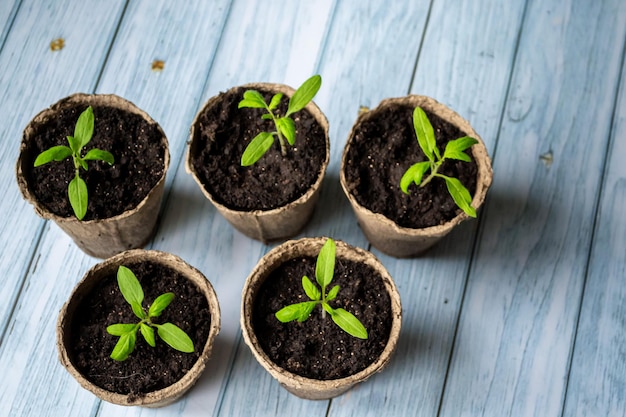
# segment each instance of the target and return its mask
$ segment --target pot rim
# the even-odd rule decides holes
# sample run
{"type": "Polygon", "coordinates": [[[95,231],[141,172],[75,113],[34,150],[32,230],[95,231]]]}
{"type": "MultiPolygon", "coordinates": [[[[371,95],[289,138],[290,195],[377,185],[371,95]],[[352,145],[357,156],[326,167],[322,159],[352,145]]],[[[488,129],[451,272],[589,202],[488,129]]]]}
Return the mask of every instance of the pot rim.
{"type": "Polygon", "coordinates": [[[400,226],[395,222],[382,214],[374,212],[359,203],[349,189],[345,173],[348,152],[353,143],[353,138],[356,130],[360,124],[378,116],[381,110],[391,105],[408,105],[412,107],[420,106],[440,117],[458,128],[467,135],[479,141],[470,148],[478,169],[477,176],[476,190],[472,199],[471,206],[478,210],[484,201],[486,193],[492,182],[493,173],[486,147],[482,139],[468,122],[452,109],[432,98],[427,96],[413,94],[408,96],[385,99],[375,108],[360,114],[352,127],[347,140],[342,157],[340,173],[340,180],[341,186],[352,206],[378,221],[398,234],[417,237],[428,236],[443,236],[461,222],[470,218],[462,209],[455,217],[443,224],[420,228],[413,228],[400,226]]]}
{"type": "Polygon", "coordinates": [[[169,144],[166,136],[160,125],[150,117],[150,115],[130,101],[115,94],[97,94],[75,93],[58,101],[40,112],[30,120],[23,132],[16,169],[16,175],[20,191],[24,199],[31,203],[39,216],[45,219],[50,219],[58,223],[79,223],[88,225],[110,221],[119,221],[132,215],[145,206],[150,198],[162,185],[165,180],[170,161],[169,144]],[[54,116],[58,109],[67,105],[76,103],[84,103],[90,105],[103,105],[134,113],[145,119],[148,123],[156,125],[161,137],[161,143],[164,147],[163,173],[157,182],[150,190],[139,204],[115,216],[100,219],[78,220],[75,216],[63,217],[52,212],[40,203],[30,189],[24,171],[24,153],[27,147],[27,143],[33,133],[31,125],[36,122],[38,123],[54,116]]]}
{"type": "MultiPolygon", "coordinates": [[[[303,195],[294,200],[276,208],[264,210],[255,210],[235,209],[227,206],[217,201],[212,193],[207,190],[202,183],[191,161],[193,141],[199,120],[202,114],[209,108],[219,102],[220,98],[220,93],[210,98],[196,114],[191,125],[189,139],[187,146],[187,156],[185,162],[185,168],[187,173],[191,174],[195,181],[201,189],[204,194],[215,206],[221,210],[234,213],[249,213],[257,217],[274,215],[295,206],[301,205],[312,197],[320,187],[326,172],[330,159],[329,127],[327,118],[314,101],[310,101],[305,107],[317,121],[321,126],[324,132],[326,147],[326,153],[325,158],[320,168],[319,174],[316,180],[303,195]]],[[[257,89],[269,90],[274,93],[282,93],[286,96],[291,97],[295,91],[291,86],[278,83],[258,82],[256,83],[249,83],[229,88],[224,94],[228,93],[238,88],[257,89]]]]}
{"type": "Polygon", "coordinates": [[[57,347],[60,362],[77,381],[80,385],[101,399],[115,404],[128,406],[135,405],[150,407],[160,407],[175,401],[194,385],[204,371],[212,349],[214,340],[220,330],[221,324],[220,309],[216,293],[210,282],[200,271],[177,256],[170,253],[155,250],[133,249],[118,254],[99,263],[90,268],[74,288],[70,296],[63,306],[59,314],[56,329],[57,347]],[[155,391],[148,392],[138,396],[133,394],[120,394],[104,389],[85,378],[74,365],[66,347],[71,329],[71,319],[78,305],[85,296],[81,295],[83,288],[87,294],[96,286],[102,276],[108,275],[120,265],[128,261],[133,262],[149,261],[161,264],[178,271],[186,278],[196,285],[197,289],[206,297],[211,317],[211,327],[207,339],[197,360],[191,368],[182,378],[171,385],[155,391]]]}
{"type": "Polygon", "coordinates": [[[322,380],[300,376],[284,369],[273,362],[261,348],[251,323],[252,307],[258,289],[277,266],[286,261],[301,256],[317,256],[327,237],[315,237],[288,241],[276,247],[266,254],[257,264],[248,277],[243,288],[240,321],[244,340],[259,363],[275,378],[291,392],[304,398],[321,399],[333,397],[340,394],[356,384],[365,380],[385,367],[396,349],[401,327],[402,310],[399,292],[391,276],[383,265],[372,253],[339,240],[335,240],[337,252],[337,257],[365,263],[379,272],[390,298],[392,324],[388,340],[384,349],[378,358],[364,369],[352,375],[338,379],[322,380]],[[306,390],[317,391],[317,395],[310,397],[301,394],[306,390]]]}

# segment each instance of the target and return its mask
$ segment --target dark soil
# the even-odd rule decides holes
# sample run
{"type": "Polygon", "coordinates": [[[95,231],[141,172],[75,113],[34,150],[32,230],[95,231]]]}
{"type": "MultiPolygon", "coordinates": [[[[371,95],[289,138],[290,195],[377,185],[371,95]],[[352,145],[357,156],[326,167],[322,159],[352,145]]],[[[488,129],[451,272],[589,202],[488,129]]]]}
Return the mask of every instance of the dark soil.
{"type": "MultiPolygon", "coordinates": [[[[280,207],[301,197],[315,182],[320,175],[323,162],[326,158],[326,142],[323,128],[305,108],[292,116],[296,125],[296,139],[294,147],[289,146],[285,157],[281,156],[280,146],[277,138],[271,149],[256,163],[249,167],[242,167],[240,163],[243,152],[251,140],[262,131],[271,131],[275,129],[273,121],[260,119],[265,110],[246,108],[238,109],[238,103],[243,98],[244,88],[240,87],[219,95],[219,102],[199,116],[192,152],[192,163],[199,178],[205,188],[217,202],[231,209],[244,211],[253,210],[267,210],[280,207]]],[[[282,115],[287,111],[288,99],[284,96],[278,108],[278,113],[282,115]]],[[[272,96],[271,92],[260,90],[268,103],[272,96]]]]}
{"type": "MultiPolygon", "coordinates": [[[[414,129],[412,116],[414,107],[400,105],[394,105],[382,110],[377,117],[363,123],[355,130],[353,140],[346,159],[345,172],[349,190],[359,203],[373,212],[382,214],[402,227],[415,228],[423,228],[442,224],[456,217],[461,211],[449,194],[444,180],[436,178],[422,188],[414,184],[409,187],[409,195],[402,192],[399,185],[404,172],[412,165],[427,159],[419,147],[414,129]]],[[[473,160],[469,162],[446,160],[439,170],[440,173],[457,178],[474,196],[477,179],[477,167],[470,150],[467,152],[473,160]]],[[[442,155],[448,141],[467,135],[454,126],[426,110],[428,117],[434,129],[438,147],[442,155]]]]}
{"type": "Polygon", "coordinates": [[[273,271],[259,290],[254,306],[253,326],[257,337],[263,349],[273,362],[291,372],[302,376],[320,380],[328,380],[346,377],[362,370],[378,359],[388,342],[392,322],[391,302],[380,275],[367,265],[337,258],[334,278],[331,286],[340,285],[340,290],[336,299],[330,303],[333,308],[341,307],[354,314],[364,325],[368,332],[368,339],[364,340],[353,337],[341,330],[328,315],[322,320],[321,306],[317,306],[306,322],[281,323],[275,317],[275,312],[287,305],[308,300],[300,282],[305,274],[314,282],[316,258],[304,257],[287,261],[273,271]]]}
{"type": "Polygon", "coordinates": [[[106,333],[106,326],[117,323],[135,323],[139,321],[122,296],[118,287],[115,273],[107,277],[82,301],[75,314],[72,326],[72,345],[69,352],[73,364],[87,379],[104,389],[122,394],[132,394],[138,396],[167,387],[179,380],[192,368],[201,353],[210,331],[211,319],[207,300],[192,282],[168,267],[153,262],[143,262],[127,265],[135,274],[141,283],[145,296],[143,305],[146,309],[160,295],[166,292],[172,292],[176,295],[172,302],[154,322],[159,323],[171,322],[185,331],[194,343],[195,353],[182,353],[170,347],[157,337],[155,348],[150,347],[138,332],[135,351],[124,362],[116,362],[109,356],[119,338],[106,333]]]}
{"type": "MultiPolygon", "coordinates": [[[[89,195],[87,213],[83,220],[103,219],[115,216],[135,207],[142,201],[163,175],[164,167],[165,148],[162,143],[162,135],[156,124],[150,124],[138,115],[110,107],[94,106],[95,123],[93,139],[84,147],[83,156],[89,149],[96,148],[112,152],[116,162],[111,166],[101,161],[88,161],[89,171],[80,170],[80,177],[86,181],[89,195]]],[[[26,171],[25,176],[31,190],[39,202],[51,212],[62,217],[74,216],[67,194],[68,183],[74,178],[75,172],[72,158],[59,162],[52,162],[26,171]]],[[[81,104],[77,104],[58,111],[58,117],[48,119],[36,128],[36,134],[27,147],[25,166],[32,167],[36,156],[43,151],[55,145],[68,145],[66,137],[74,135],[74,127],[79,116],[88,106],[81,104]]]]}

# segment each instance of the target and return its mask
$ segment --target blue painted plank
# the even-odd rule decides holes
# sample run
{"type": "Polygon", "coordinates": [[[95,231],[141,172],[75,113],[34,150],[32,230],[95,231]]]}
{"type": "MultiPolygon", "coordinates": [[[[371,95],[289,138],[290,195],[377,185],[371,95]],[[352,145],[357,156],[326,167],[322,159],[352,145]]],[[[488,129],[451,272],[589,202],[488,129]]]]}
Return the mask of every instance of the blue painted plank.
{"type": "MultiPolygon", "coordinates": [[[[168,126],[173,164],[181,160],[189,124],[198,102],[188,98],[200,95],[204,82],[195,83],[196,77],[206,78],[228,10],[229,1],[208,4],[200,1],[186,3],[184,7],[173,8],[166,2],[143,1],[132,3],[127,9],[98,86],[98,92],[113,92],[131,99],[141,107],[148,110],[157,121],[168,126]],[[164,59],[166,65],[162,73],[152,73],[151,66],[153,58],[164,59]],[[187,59],[193,48],[202,49],[204,54],[197,54],[193,60],[187,59]],[[195,31],[180,31],[180,22],[191,24],[195,31]]],[[[2,347],[1,363],[12,363],[15,380],[20,383],[7,388],[6,404],[10,405],[12,415],[51,415],[60,414],[85,415],[97,408],[103,416],[110,412],[106,405],[101,405],[93,395],[84,390],[58,365],[54,343],[54,328],[58,312],[73,286],[95,260],[84,255],[53,226],[44,233],[36,256],[47,264],[44,270],[33,264],[20,300],[38,300],[37,306],[45,306],[47,310],[33,313],[31,306],[23,301],[18,305],[12,320],[7,344],[2,347]],[[35,328],[45,335],[45,343],[40,343],[35,328]],[[52,259],[48,258],[53,248],[55,252],[52,259]],[[47,282],[56,283],[49,289],[47,282]]],[[[134,414],[141,410],[124,408],[112,411],[117,415],[127,412],[134,414]]],[[[179,415],[178,407],[188,402],[181,402],[169,409],[172,414],[179,415]]],[[[198,408],[206,410],[207,402],[201,401],[198,408]]],[[[81,12],[87,15],[94,12],[87,7],[81,12]]],[[[97,78],[98,72],[92,75],[92,84],[97,78]]],[[[77,20],[84,18],[73,16],[77,20]]]]}
{"type": "Polygon", "coordinates": [[[0,3],[0,53],[10,29],[13,22],[18,9],[21,2],[20,0],[8,0],[0,3]]]}
{"type": "Polygon", "coordinates": [[[0,158],[3,162],[0,166],[0,192],[3,197],[0,203],[0,216],[4,219],[0,224],[0,235],[10,244],[4,245],[0,265],[3,277],[3,284],[0,289],[0,298],[5,301],[0,306],[0,335],[4,333],[7,322],[34,253],[44,222],[36,216],[30,205],[23,200],[16,184],[14,169],[17,159],[22,132],[28,121],[40,111],[65,96],[78,90],[89,91],[94,88],[96,78],[102,66],[122,10],[122,2],[118,1],[105,5],[88,1],[75,5],[67,1],[60,1],[48,6],[26,4],[21,7],[0,54],[0,70],[2,77],[0,84],[0,112],[4,115],[0,130],[0,158]],[[55,53],[49,49],[50,41],[60,37],[65,38],[66,48],[55,53]],[[80,65],[76,65],[76,56],[82,57],[80,65]]]}
{"type": "MultiPolygon", "coordinates": [[[[203,196],[195,183],[181,165],[174,185],[176,192],[188,196],[186,200],[173,199],[168,202],[167,217],[163,227],[173,234],[157,245],[186,247],[199,267],[210,271],[216,278],[216,290],[222,306],[223,321],[222,326],[223,345],[219,346],[210,365],[219,371],[226,363],[230,373],[222,388],[216,415],[275,415],[272,404],[280,404],[281,413],[288,415],[323,415],[327,407],[323,402],[311,403],[298,399],[285,391],[256,361],[252,360],[247,347],[240,341],[239,318],[241,291],[244,281],[267,247],[242,235],[223,219],[203,196]],[[189,223],[186,219],[197,215],[200,223],[189,223]]],[[[332,1],[327,0],[313,4],[287,1],[254,4],[244,1],[236,1],[233,5],[206,87],[203,102],[220,91],[245,83],[262,81],[286,83],[296,87],[316,71],[316,64],[334,5],[332,1]],[[259,22],[272,22],[279,18],[288,24],[275,25],[259,24],[259,22]]],[[[209,395],[215,392],[212,388],[209,395]]]]}
{"type": "MultiPolygon", "coordinates": [[[[396,259],[373,250],[388,269],[398,285],[403,303],[403,327],[396,357],[392,361],[388,369],[351,393],[333,402],[330,415],[342,416],[413,415],[436,416],[442,396],[468,269],[478,222],[471,221],[463,224],[437,245],[418,259],[396,259]]],[[[432,6],[411,88],[412,93],[430,96],[448,105],[470,120],[492,153],[505,98],[505,93],[512,69],[516,43],[524,12],[524,2],[504,4],[496,0],[468,1],[435,1],[432,6]],[[479,32],[471,31],[467,28],[480,28],[479,32]],[[466,63],[460,71],[458,62],[466,63]]]]}
{"type": "Polygon", "coordinates": [[[529,3],[499,138],[494,167],[494,183],[484,214],[477,254],[473,260],[441,410],[441,416],[477,415],[517,416],[561,415],[571,352],[596,208],[597,197],[608,139],[625,33],[625,4],[619,0],[595,3],[544,1],[529,3]]]}
{"type": "Polygon", "coordinates": [[[566,398],[565,416],[626,416],[626,351],[626,289],[624,285],[626,274],[626,220],[623,213],[626,202],[626,167],[622,161],[626,151],[626,97],[626,63],[622,66],[621,87],[612,130],[612,139],[602,190],[602,194],[582,306],[566,398]]]}
{"type": "Polygon", "coordinates": [[[341,158],[351,128],[357,117],[361,106],[372,108],[378,105],[382,98],[407,95],[428,10],[428,3],[421,2],[391,3],[351,0],[339,3],[320,63],[319,71],[323,75],[325,86],[318,94],[316,101],[326,113],[329,120],[331,144],[331,158],[321,192],[320,201],[309,226],[303,231],[304,235],[324,235],[343,240],[350,244],[367,249],[369,245],[359,228],[351,207],[340,186],[339,177],[341,158]]]}

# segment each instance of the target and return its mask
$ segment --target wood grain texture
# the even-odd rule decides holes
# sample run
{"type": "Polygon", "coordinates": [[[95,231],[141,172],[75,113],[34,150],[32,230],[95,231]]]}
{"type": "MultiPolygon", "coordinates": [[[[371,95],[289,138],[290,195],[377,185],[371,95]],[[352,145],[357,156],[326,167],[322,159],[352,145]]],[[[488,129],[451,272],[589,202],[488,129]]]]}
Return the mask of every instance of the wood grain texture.
{"type": "Polygon", "coordinates": [[[0,234],[4,240],[0,265],[3,277],[3,284],[0,288],[0,299],[5,300],[0,306],[0,334],[4,333],[8,320],[37,245],[44,223],[23,199],[18,189],[15,177],[15,168],[23,129],[33,116],[56,101],[78,90],[85,91],[93,90],[97,76],[102,66],[122,9],[121,0],[105,5],[90,1],[71,6],[69,1],[59,1],[45,8],[25,3],[20,9],[0,55],[0,69],[2,76],[0,83],[0,111],[4,116],[0,128],[0,157],[3,162],[0,166],[0,192],[3,197],[0,207],[0,216],[5,220],[0,223],[0,234]],[[60,37],[65,38],[66,48],[56,52],[50,51],[50,41],[60,37]],[[76,56],[82,56],[80,64],[76,64],[76,56]]]}
{"type": "Polygon", "coordinates": [[[615,111],[611,143],[603,187],[592,251],[581,311],[567,393],[564,416],[601,416],[614,417],[626,415],[626,399],[624,395],[626,384],[626,288],[623,283],[626,276],[626,219],[624,215],[626,204],[626,167],[622,161],[626,151],[626,100],[626,65],[623,64],[618,104],[615,111]]]}
{"type": "Polygon", "coordinates": [[[5,40],[13,22],[18,9],[20,4],[20,0],[9,0],[0,3],[0,53],[1,51],[5,40]]]}
{"type": "MultiPolygon", "coordinates": [[[[226,89],[249,82],[264,81],[286,83],[296,87],[316,71],[315,64],[325,37],[328,23],[333,9],[333,1],[307,3],[286,1],[254,4],[244,1],[236,1],[233,5],[206,88],[204,100],[226,89]],[[290,24],[275,26],[270,30],[257,22],[273,22],[279,19],[290,24]]],[[[230,373],[224,383],[216,415],[276,415],[272,405],[279,404],[280,415],[323,415],[326,408],[323,402],[313,406],[286,392],[252,357],[247,346],[240,340],[239,319],[241,292],[246,277],[269,247],[245,237],[226,222],[203,196],[188,174],[181,172],[177,175],[175,189],[187,189],[202,200],[200,212],[211,213],[211,233],[204,233],[200,230],[190,230],[191,235],[209,249],[202,254],[198,262],[215,271],[220,278],[215,287],[222,306],[224,350],[216,353],[220,358],[216,363],[233,359],[230,373]],[[253,405],[241,399],[248,397],[264,398],[262,402],[253,405]],[[216,243],[225,247],[224,253],[215,252],[216,243]]],[[[176,212],[185,211],[184,207],[176,208],[176,212]]],[[[326,88],[323,82],[322,90],[326,88]]]]}
{"type": "Polygon", "coordinates": [[[619,0],[596,2],[577,0],[479,1],[385,2],[346,0],[253,2],[242,0],[172,2],[165,0],[111,1],[61,0],[53,2],[9,0],[0,2],[0,154],[0,237],[0,300],[0,368],[6,372],[0,383],[0,416],[206,416],[323,415],[338,416],[411,415],[438,416],[625,416],[624,337],[626,292],[622,289],[625,267],[623,206],[626,202],[626,172],[620,161],[626,153],[626,65],[624,61],[626,3],[619,0]],[[243,236],[219,216],[184,169],[185,145],[193,116],[208,98],[232,86],[255,81],[275,81],[296,86],[313,73],[321,73],[324,82],[315,100],[330,121],[331,161],[314,218],[299,236],[328,235],[366,249],[368,245],[339,186],[339,162],[347,136],[361,105],[375,107],[382,98],[414,93],[431,95],[471,121],[494,156],[495,181],[479,220],[465,223],[420,259],[399,260],[376,253],[398,284],[404,307],[403,330],[395,357],[383,372],[332,401],[307,402],[288,393],[259,366],[241,339],[238,321],[242,287],[247,274],[270,247],[243,236]],[[183,400],[161,410],[126,408],[103,403],[81,388],[57,362],[54,331],[57,314],[76,282],[97,260],[84,255],[59,228],[36,217],[17,190],[13,171],[22,130],[35,113],[74,91],[115,93],[130,99],[160,122],[171,144],[172,160],[159,227],[149,247],[172,252],[202,271],[216,288],[222,311],[222,328],[205,374],[183,400]],[[51,40],[64,38],[65,49],[50,52],[51,40]],[[163,60],[163,71],[152,71],[153,60],[163,60]]]}
{"type": "MultiPolygon", "coordinates": [[[[198,73],[204,75],[209,70],[212,57],[210,42],[198,37],[206,36],[213,44],[212,51],[216,49],[229,2],[224,3],[219,7],[211,3],[202,11],[197,2],[191,6],[174,10],[149,2],[135,3],[126,10],[123,23],[101,79],[99,91],[113,92],[126,97],[131,97],[142,107],[142,100],[159,96],[152,110],[169,116],[170,124],[178,130],[177,141],[170,140],[172,156],[172,161],[181,159],[189,123],[198,103],[190,100],[185,94],[176,94],[184,91],[174,77],[165,78],[165,88],[152,78],[143,84],[136,81],[138,72],[144,78],[152,61],[142,62],[142,55],[133,61],[135,47],[142,52],[144,47],[151,52],[150,41],[168,52],[173,64],[190,53],[184,48],[177,48],[176,44],[188,47],[201,46],[207,54],[191,63],[172,65],[172,73],[185,80],[193,80],[198,73]],[[181,32],[177,26],[167,26],[175,17],[194,23],[201,33],[181,32]],[[172,114],[169,110],[173,105],[180,112],[172,114]],[[143,28],[139,34],[127,28],[143,28]],[[156,33],[144,27],[159,28],[160,32],[156,33]],[[125,77],[130,78],[132,82],[125,82],[125,77]],[[188,121],[178,119],[186,116],[188,121]],[[192,42],[194,34],[197,42],[192,42]]],[[[39,385],[35,383],[24,383],[18,398],[27,403],[16,402],[14,415],[25,415],[54,413],[59,411],[49,406],[50,400],[65,404],[68,414],[87,415],[99,401],[91,394],[79,388],[77,383],[59,366],[49,367],[56,362],[55,344],[48,343],[42,347],[36,343],[36,334],[16,335],[10,333],[13,346],[7,345],[7,349],[14,349],[19,340],[26,352],[30,351],[26,347],[33,345],[36,350],[31,353],[45,355],[48,361],[37,361],[48,366],[22,369],[14,368],[15,376],[25,381],[46,379],[51,387],[64,386],[72,387],[53,397],[48,395],[38,396],[39,385]]],[[[30,315],[28,308],[16,310],[12,323],[37,321],[33,324],[44,324],[53,331],[45,341],[54,341],[54,329],[57,313],[74,284],[84,272],[75,268],[87,260],[91,264],[94,260],[85,256],[72,245],[67,245],[65,236],[57,233],[43,233],[41,247],[45,252],[34,254],[44,260],[50,247],[64,250],[63,255],[54,259],[72,257],[83,261],[74,264],[70,263],[62,268],[46,268],[45,274],[33,272],[33,277],[29,277],[29,284],[43,280],[60,283],[56,286],[54,295],[63,301],[52,305],[57,311],[44,316],[30,315]]],[[[39,299],[38,291],[45,288],[35,285],[25,288],[22,295],[26,299],[39,299]]],[[[124,414],[119,410],[135,412],[130,409],[121,407],[113,412],[117,415],[124,414]]],[[[109,411],[104,404],[98,411],[106,415],[109,411]]],[[[203,81],[195,86],[197,93],[202,89],[203,81]]],[[[187,83],[184,87],[193,91],[193,83],[187,83]]],[[[182,402],[172,408],[181,407],[182,402]]],[[[162,74],[148,74],[153,76],[162,74]]]]}
{"type": "MultiPolygon", "coordinates": [[[[397,354],[387,371],[375,377],[372,381],[331,404],[331,415],[410,415],[416,412],[425,416],[436,416],[442,395],[478,222],[471,221],[463,224],[432,249],[417,259],[396,259],[373,250],[388,269],[399,287],[404,307],[403,328],[397,354]]],[[[435,1],[432,6],[411,91],[415,94],[428,95],[450,106],[465,117],[482,120],[482,137],[490,138],[486,146],[494,148],[506,90],[512,69],[516,42],[523,16],[524,2],[504,5],[497,1],[435,1]],[[466,36],[459,28],[480,27],[479,31],[466,36]]]]}
{"type": "Polygon", "coordinates": [[[350,131],[357,117],[361,106],[373,108],[385,97],[404,95],[408,89],[428,9],[428,3],[414,2],[406,4],[351,0],[338,3],[319,68],[324,78],[324,86],[315,100],[326,113],[329,120],[331,144],[331,158],[321,192],[320,201],[309,228],[316,235],[330,236],[356,246],[367,249],[369,244],[358,226],[355,216],[339,183],[341,157],[350,131]],[[410,48],[406,43],[406,39],[411,39],[410,48]]]}
{"type": "Polygon", "coordinates": [[[472,265],[441,411],[441,416],[486,415],[509,416],[560,415],[577,317],[600,181],[621,60],[625,27],[622,2],[584,3],[574,2],[531,2],[528,7],[496,155],[494,183],[488,202],[476,257],[472,265]]]}

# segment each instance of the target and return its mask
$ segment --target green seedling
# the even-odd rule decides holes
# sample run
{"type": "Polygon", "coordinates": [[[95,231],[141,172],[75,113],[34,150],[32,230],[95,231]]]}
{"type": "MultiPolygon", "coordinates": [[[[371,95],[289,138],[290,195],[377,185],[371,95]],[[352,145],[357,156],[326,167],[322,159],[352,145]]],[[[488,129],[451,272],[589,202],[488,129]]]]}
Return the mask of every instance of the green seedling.
{"type": "Polygon", "coordinates": [[[165,308],[171,303],[175,296],[172,292],[165,293],[157,297],[147,311],[142,306],[144,295],[141,285],[133,272],[125,266],[119,266],[117,274],[117,280],[119,288],[124,298],[130,305],[135,315],[140,319],[139,323],[121,324],[114,324],[107,327],[108,333],[119,338],[110,356],[115,361],[125,361],[135,348],[137,331],[140,331],[146,342],[152,347],[156,347],[155,328],[159,337],[167,344],[178,351],[189,353],[194,351],[193,342],[185,332],[177,326],[171,323],[158,324],[153,322],[154,318],[159,317],[165,308]]]}
{"type": "Polygon", "coordinates": [[[302,285],[305,292],[311,301],[307,301],[293,304],[287,306],[275,313],[276,318],[283,323],[294,321],[303,322],[307,320],[315,307],[320,304],[322,308],[322,319],[328,313],[333,321],[343,330],[354,337],[362,339],[367,339],[368,335],[367,331],[361,322],[351,313],[342,308],[332,308],[329,303],[337,297],[340,287],[336,285],[326,292],[333,278],[334,273],[336,246],[334,241],[329,238],[322,247],[318,256],[316,266],[316,281],[321,288],[321,292],[314,283],[306,276],[302,276],[302,285]]]}
{"type": "Polygon", "coordinates": [[[464,152],[479,141],[469,136],[465,136],[448,142],[442,157],[437,147],[433,128],[426,114],[422,108],[416,107],[413,113],[413,123],[419,146],[427,157],[427,161],[419,162],[409,167],[402,177],[400,183],[400,188],[404,193],[409,194],[408,187],[414,183],[420,187],[426,186],[435,176],[444,179],[448,190],[454,201],[466,214],[472,217],[476,217],[476,211],[471,205],[472,198],[468,190],[458,179],[441,174],[438,170],[446,159],[453,159],[470,162],[470,157],[464,152]],[[423,180],[424,174],[430,170],[430,174],[423,180]]]}
{"type": "Polygon", "coordinates": [[[103,161],[111,165],[114,163],[114,157],[110,152],[94,148],[88,151],[85,156],[81,156],[83,147],[89,143],[92,138],[94,129],[94,116],[92,107],[90,105],[79,117],[75,126],[74,136],[67,136],[69,147],[64,145],[54,146],[40,153],[35,160],[34,165],[36,167],[54,161],[63,161],[71,156],[75,167],[75,176],[70,182],[68,188],[68,195],[71,206],[77,218],[82,221],[86,213],[88,202],[88,193],[85,181],[80,177],[79,172],[82,167],[86,172],[88,168],[87,161],[91,160],[98,161],[103,161]]]}
{"type": "Polygon", "coordinates": [[[250,166],[257,162],[271,147],[274,142],[274,137],[278,138],[282,155],[285,156],[287,151],[286,141],[289,145],[294,146],[296,137],[295,122],[290,116],[295,113],[303,109],[313,98],[317,93],[321,85],[322,80],[320,75],[314,75],[303,83],[295,92],[289,101],[287,112],[283,117],[279,116],[275,111],[283,97],[283,93],[278,93],[273,96],[269,104],[265,102],[263,97],[257,90],[248,90],[244,92],[243,99],[238,103],[238,108],[259,108],[264,109],[268,112],[263,114],[262,118],[268,120],[273,120],[275,127],[275,131],[267,132],[262,132],[255,136],[245,149],[241,159],[241,166],[250,166]]]}

